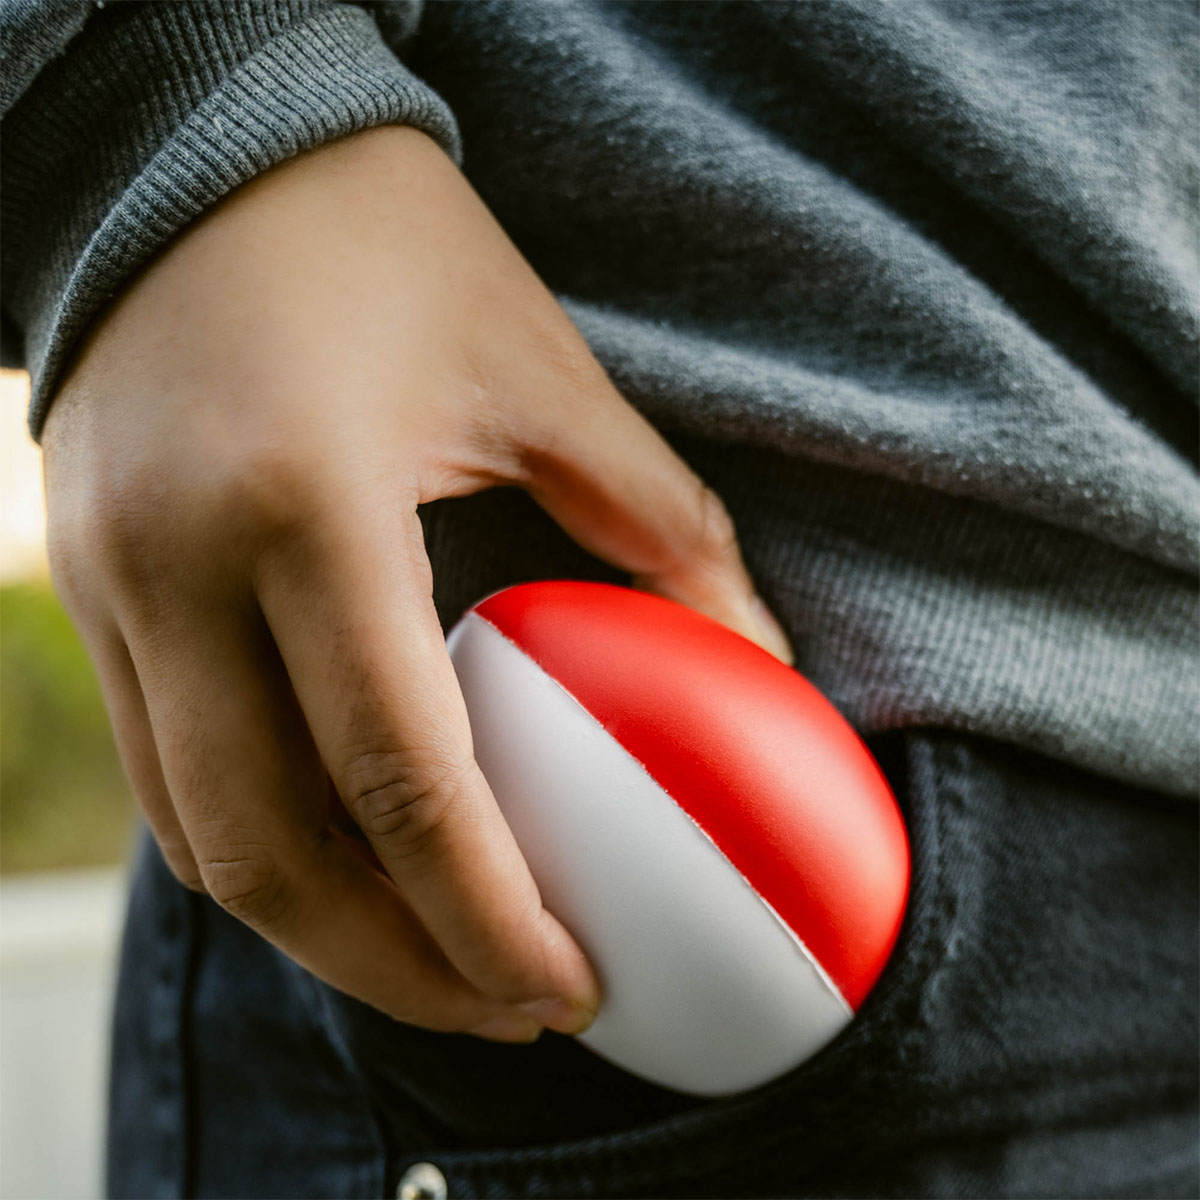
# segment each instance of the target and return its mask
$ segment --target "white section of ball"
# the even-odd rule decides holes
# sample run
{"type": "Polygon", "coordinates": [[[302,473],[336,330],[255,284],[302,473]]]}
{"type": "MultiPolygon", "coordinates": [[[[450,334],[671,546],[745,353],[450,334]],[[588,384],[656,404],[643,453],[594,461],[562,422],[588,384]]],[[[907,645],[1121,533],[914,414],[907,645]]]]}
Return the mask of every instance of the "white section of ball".
{"type": "Polygon", "coordinates": [[[577,938],[599,973],[605,995],[597,1021],[580,1039],[612,1062],[651,1081],[685,1092],[709,1096],[730,1094],[762,1084],[803,1062],[833,1038],[852,1018],[851,1010],[796,937],[692,820],[622,745],[555,680],[484,618],[469,612],[452,631],[447,642],[466,701],[478,761],[541,889],[544,903],[577,938]]]}

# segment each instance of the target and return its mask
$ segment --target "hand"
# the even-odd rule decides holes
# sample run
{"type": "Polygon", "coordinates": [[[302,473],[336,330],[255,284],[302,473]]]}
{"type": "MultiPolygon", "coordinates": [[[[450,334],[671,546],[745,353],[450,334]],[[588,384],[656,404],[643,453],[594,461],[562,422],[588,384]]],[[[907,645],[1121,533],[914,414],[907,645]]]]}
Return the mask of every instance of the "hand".
{"type": "Polygon", "coordinates": [[[474,760],[468,720],[435,612],[417,505],[502,484],[521,485],[584,547],[633,575],[635,584],[698,608],[787,657],[786,640],[762,622],[725,508],[614,389],[569,320],[444,153],[421,132],[389,126],[355,135],[280,165],[233,194],[172,244],[102,315],[66,376],[43,432],[52,575],[98,667],[120,752],[134,789],[171,869],[327,982],[408,1023],[514,1041],[585,1028],[598,1006],[597,982],[580,948],[542,905],[535,884],[474,760]],[[344,803],[378,860],[334,819],[344,803]]]}

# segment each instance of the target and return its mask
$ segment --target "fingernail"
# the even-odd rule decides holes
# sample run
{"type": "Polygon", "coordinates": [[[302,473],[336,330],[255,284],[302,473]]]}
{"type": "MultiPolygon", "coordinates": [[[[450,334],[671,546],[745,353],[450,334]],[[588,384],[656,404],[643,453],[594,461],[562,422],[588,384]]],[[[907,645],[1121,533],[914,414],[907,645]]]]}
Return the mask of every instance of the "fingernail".
{"type": "Polygon", "coordinates": [[[522,1012],[508,1011],[499,1014],[486,1020],[472,1029],[471,1033],[482,1038],[501,1042],[526,1044],[536,1041],[542,1032],[542,1024],[533,1017],[522,1012]]]}
{"type": "Polygon", "coordinates": [[[530,1017],[546,1027],[565,1034],[577,1034],[583,1032],[593,1023],[596,1014],[583,1006],[563,998],[551,997],[523,1003],[518,1006],[523,1012],[528,1013],[530,1017]]]}
{"type": "Polygon", "coordinates": [[[774,655],[789,665],[793,665],[796,659],[790,643],[780,624],[760,597],[756,595],[751,602],[751,608],[757,623],[761,630],[765,647],[774,655]]]}

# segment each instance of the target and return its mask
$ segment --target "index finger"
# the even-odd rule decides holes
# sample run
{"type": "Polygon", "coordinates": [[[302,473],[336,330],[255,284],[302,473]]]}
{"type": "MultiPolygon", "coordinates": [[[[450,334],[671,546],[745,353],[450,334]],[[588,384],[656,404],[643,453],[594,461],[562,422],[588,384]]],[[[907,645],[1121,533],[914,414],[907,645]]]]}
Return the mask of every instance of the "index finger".
{"type": "Polygon", "coordinates": [[[162,771],[162,781],[208,892],[215,901],[320,978],[399,1019],[438,1030],[470,1030],[488,1038],[528,1041],[539,1024],[478,991],[456,971],[389,881],[360,858],[357,842],[328,827],[327,779],[299,714],[282,668],[257,623],[229,605],[217,613],[185,603],[155,614],[150,624],[129,615],[130,645],[162,771]]]}
{"type": "Polygon", "coordinates": [[[543,908],[536,884],[474,758],[467,714],[432,601],[432,582],[415,505],[389,507],[351,501],[339,508],[336,527],[310,522],[302,537],[262,558],[257,581],[258,598],[323,761],[343,801],[400,891],[456,968],[481,991],[507,1003],[521,1003],[544,1024],[564,1032],[578,1032],[588,1025],[598,1006],[597,983],[585,956],[561,924],[543,908]]]}

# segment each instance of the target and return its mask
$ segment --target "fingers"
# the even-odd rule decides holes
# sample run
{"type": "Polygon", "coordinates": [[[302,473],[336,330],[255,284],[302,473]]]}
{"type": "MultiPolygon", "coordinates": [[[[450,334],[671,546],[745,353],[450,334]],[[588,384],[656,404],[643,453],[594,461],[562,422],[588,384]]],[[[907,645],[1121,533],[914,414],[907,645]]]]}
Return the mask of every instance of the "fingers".
{"type": "Polygon", "coordinates": [[[700,480],[645,419],[615,392],[598,365],[576,396],[557,374],[542,384],[555,395],[542,406],[549,419],[525,453],[526,489],[575,540],[598,556],[633,575],[635,586],[672,598],[709,615],[745,635],[787,663],[795,661],[788,639],[758,596],[741,556],[734,524],[719,497],[700,480]]]}
{"type": "Polygon", "coordinates": [[[139,682],[125,643],[118,633],[114,630],[87,637],[98,674],[118,751],[129,783],[168,865],[179,881],[192,890],[204,891],[203,881],[167,788],[139,682]]]}
{"type": "Polygon", "coordinates": [[[348,810],[363,830],[391,879],[458,971],[484,992],[506,1002],[526,1004],[544,1024],[568,1033],[585,1028],[598,1006],[597,985],[585,957],[563,927],[543,908],[537,887],[474,759],[467,715],[432,602],[431,583],[415,506],[386,508],[350,500],[339,508],[338,528],[310,528],[304,543],[261,559],[257,584],[260,602],[323,760],[348,810]]]}
{"type": "Polygon", "coordinates": [[[349,839],[328,826],[327,778],[277,659],[272,659],[262,638],[209,614],[207,622],[188,621],[188,634],[163,628],[162,636],[135,651],[165,780],[207,891],[218,902],[320,978],[398,1019],[438,1030],[469,1030],[501,1040],[529,1041],[539,1033],[539,1022],[488,997],[461,977],[385,876],[368,866],[349,839]]]}

